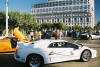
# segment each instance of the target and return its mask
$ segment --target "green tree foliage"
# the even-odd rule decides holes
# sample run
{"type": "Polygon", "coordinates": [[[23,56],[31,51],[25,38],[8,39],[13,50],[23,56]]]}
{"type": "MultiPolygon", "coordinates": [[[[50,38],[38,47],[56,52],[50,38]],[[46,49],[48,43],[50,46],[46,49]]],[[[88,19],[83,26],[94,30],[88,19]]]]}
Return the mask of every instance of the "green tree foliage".
{"type": "Polygon", "coordinates": [[[4,11],[2,12],[0,12],[0,26],[3,26],[1,27],[0,28],[4,29],[6,27],[4,27],[6,24],[6,15],[4,11]]]}
{"type": "MultiPolygon", "coordinates": [[[[27,13],[23,13],[15,11],[12,11],[8,13],[9,15],[9,21],[8,19],[9,24],[9,28],[10,30],[16,28],[14,27],[18,27],[18,26],[27,31],[28,30],[36,29],[38,25],[37,24],[35,19],[31,14],[27,13]]],[[[6,20],[5,16],[6,16],[5,12],[0,12],[0,24],[4,26],[5,28],[5,20],[6,20]]]]}
{"type": "Polygon", "coordinates": [[[91,30],[93,29],[89,26],[87,26],[83,28],[85,29],[83,30],[91,30]]]}
{"type": "Polygon", "coordinates": [[[52,23],[48,23],[50,22],[46,23],[43,23],[40,25],[41,29],[50,29],[52,27],[52,23]]]}
{"type": "Polygon", "coordinates": [[[67,27],[64,23],[60,22],[59,23],[55,23],[55,25],[57,29],[61,29],[66,30],[67,27]]]}
{"type": "Polygon", "coordinates": [[[58,23],[43,23],[39,26],[43,29],[49,29],[51,28],[56,29],[54,28],[58,29],[62,29],[65,30],[67,27],[64,23],[60,22],[58,23]]]}
{"type": "Polygon", "coordinates": [[[100,27],[100,20],[97,24],[97,27],[100,27]]]}
{"type": "Polygon", "coordinates": [[[82,26],[74,26],[73,25],[72,30],[82,30],[83,29],[82,26]]]}
{"type": "Polygon", "coordinates": [[[94,26],[94,30],[100,30],[100,27],[96,26],[94,26]]]}
{"type": "Polygon", "coordinates": [[[100,21],[94,26],[94,30],[100,30],[100,21]]]}

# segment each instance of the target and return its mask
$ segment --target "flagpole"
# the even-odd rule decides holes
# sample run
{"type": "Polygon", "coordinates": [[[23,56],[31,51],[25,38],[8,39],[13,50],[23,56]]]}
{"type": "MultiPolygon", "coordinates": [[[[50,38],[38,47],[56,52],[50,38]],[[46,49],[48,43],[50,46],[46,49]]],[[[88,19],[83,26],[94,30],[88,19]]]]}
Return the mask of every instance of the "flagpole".
{"type": "Polygon", "coordinates": [[[71,15],[71,31],[72,29],[72,18],[73,20],[72,16],[72,12],[71,15]]]}
{"type": "MultiPolygon", "coordinates": [[[[59,0],[58,1],[58,9],[57,13],[59,13],[59,0]]],[[[58,17],[56,21],[59,22],[58,18],[59,19],[58,17]]]]}
{"type": "Polygon", "coordinates": [[[72,18],[73,20],[72,15],[72,6],[71,9],[71,31],[72,29],[72,18]]]}
{"type": "Polygon", "coordinates": [[[6,0],[6,36],[8,36],[8,17],[9,19],[8,12],[8,0],[6,0]]]}

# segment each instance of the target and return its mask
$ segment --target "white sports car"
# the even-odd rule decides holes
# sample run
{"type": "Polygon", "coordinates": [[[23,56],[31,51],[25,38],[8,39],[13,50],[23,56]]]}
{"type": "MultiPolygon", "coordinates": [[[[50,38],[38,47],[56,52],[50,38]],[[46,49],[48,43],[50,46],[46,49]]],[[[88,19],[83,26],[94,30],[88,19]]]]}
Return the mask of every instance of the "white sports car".
{"type": "Polygon", "coordinates": [[[100,39],[100,33],[97,33],[89,35],[88,33],[84,33],[86,34],[81,34],[81,39],[90,39],[91,40],[96,39],[100,39]]]}
{"type": "Polygon", "coordinates": [[[28,67],[38,67],[43,64],[47,64],[60,62],[72,60],[80,60],[86,62],[90,60],[91,58],[95,58],[97,55],[97,51],[93,49],[89,48],[85,46],[76,44],[70,43],[64,40],[40,40],[38,41],[37,41],[33,43],[20,43],[18,44],[18,48],[14,56],[14,58],[18,61],[25,63],[26,63],[30,66],[28,67]]]}

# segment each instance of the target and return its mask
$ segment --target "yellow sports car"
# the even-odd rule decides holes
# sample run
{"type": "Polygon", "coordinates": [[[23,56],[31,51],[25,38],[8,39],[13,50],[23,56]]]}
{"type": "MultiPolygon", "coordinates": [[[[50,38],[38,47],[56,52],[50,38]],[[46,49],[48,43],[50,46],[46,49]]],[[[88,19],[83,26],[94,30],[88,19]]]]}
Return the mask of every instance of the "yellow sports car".
{"type": "Polygon", "coordinates": [[[17,38],[13,37],[6,37],[2,39],[0,39],[0,52],[11,52],[16,51],[17,42],[17,38]]]}
{"type": "Polygon", "coordinates": [[[18,40],[22,42],[29,42],[29,41],[25,39],[25,38],[19,30],[19,28],[15,28],[13,32],[13,33],[15,37],[0,37],[0,52],[9,52],[16,51],[17,42],[18,40]]]}

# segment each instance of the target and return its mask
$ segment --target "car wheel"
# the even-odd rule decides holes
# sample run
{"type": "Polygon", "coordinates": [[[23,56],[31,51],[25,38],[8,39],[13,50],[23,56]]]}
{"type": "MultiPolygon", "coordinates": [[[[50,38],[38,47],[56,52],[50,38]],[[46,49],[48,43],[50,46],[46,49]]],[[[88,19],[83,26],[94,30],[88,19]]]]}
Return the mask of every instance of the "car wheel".
{"type": "Polygon", "coordinates": [[[27,65],[30,67],[39,67],[43,64],[43,60],[41,56],[37,55],[33,55],[29,56],[29,57],[27,61],[27,65]]]}
{"type": "Polygon", "coordinates": [[[81,55],[81,56],[80,60],[84,62],[86,62],[90,60],[91,58],[91,54],[90,50],[84,50],[81,55]]]}

